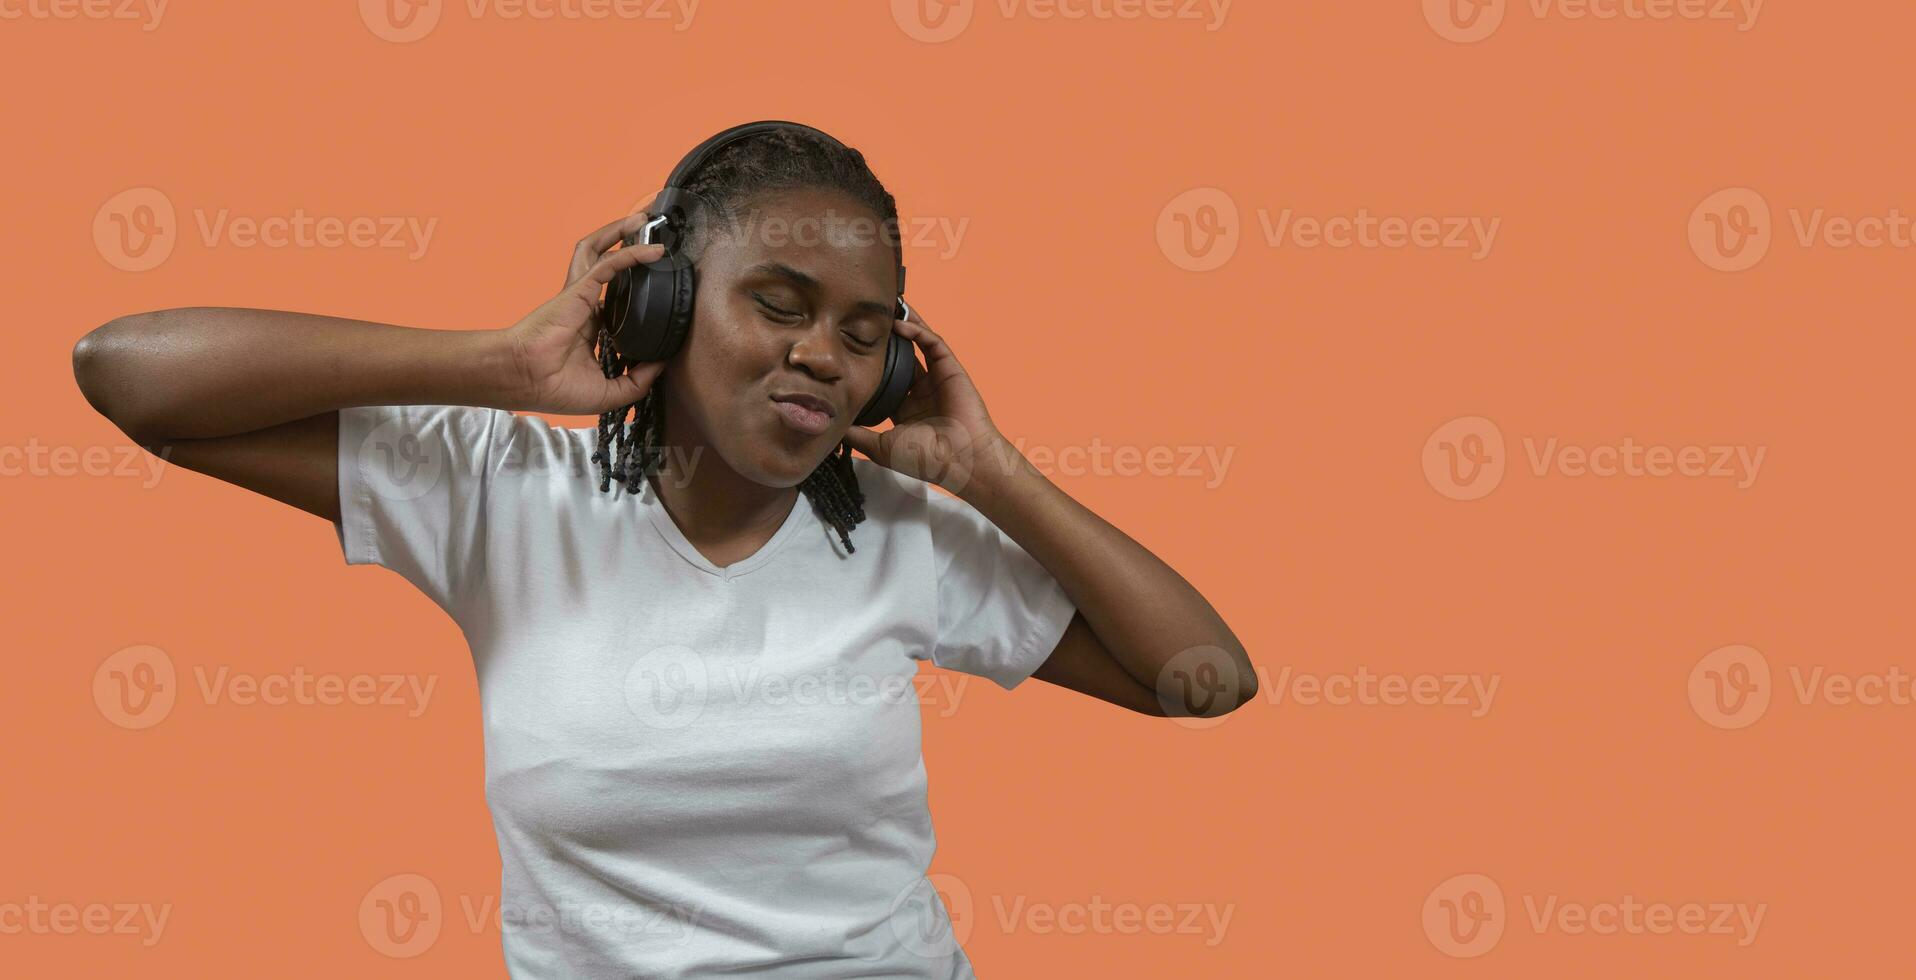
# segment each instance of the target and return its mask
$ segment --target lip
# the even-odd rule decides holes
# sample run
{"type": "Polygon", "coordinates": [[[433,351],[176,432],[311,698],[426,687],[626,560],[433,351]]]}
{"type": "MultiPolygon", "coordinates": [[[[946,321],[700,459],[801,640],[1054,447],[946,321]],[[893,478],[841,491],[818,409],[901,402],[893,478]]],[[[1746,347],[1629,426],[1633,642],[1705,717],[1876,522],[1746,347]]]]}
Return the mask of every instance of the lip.
{"type": "Polygon", "coordinates": [[[830,405],[812,396],[798,395],[776,395],[771,398],[776,412],[788,427],[808,435],[819,436],[830,429],[835,412],[830,405]]]}

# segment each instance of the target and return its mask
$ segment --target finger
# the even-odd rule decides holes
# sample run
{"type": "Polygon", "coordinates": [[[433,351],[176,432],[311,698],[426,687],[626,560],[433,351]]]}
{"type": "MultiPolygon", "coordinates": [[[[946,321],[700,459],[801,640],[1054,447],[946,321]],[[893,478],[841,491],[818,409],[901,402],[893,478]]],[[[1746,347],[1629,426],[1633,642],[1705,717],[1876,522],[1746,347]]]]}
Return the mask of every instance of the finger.
{"type": "Polygon", "coordinates": [[[571,259],[566,284],[570,284],[591,268],[613,245],[623,240],[626,236],[636,234],[650,218],[644,209],[611,222],[584,237],[576,243],[571,259]]]}
{"type": "Polygon", "coordinates": [[[928,373],[943,377],[955,372],[964,373],[963,366],[950,346],[935,332],[920,320],[894,320],[895,330],[901,335],[914,342],[925,355],[925,366],[928,373]]]}
{"type": "Polygon", "coordinates": [[[638,402],[648,393],[665,366],[665,362],[647,362],[631,366],[627,372],[617,377],[608,379],[608,395],[605,403],[598,411],[609,411],[638,402]]]}
{"type": "Polygon", "coordinates": [[[854,425],[846,432],[844,440],[851,448],[876,461],[881,434],[865,427],[854,425]]]}
{"type": "Polygon", "coordinates": [[[619,272],[643,262],[658,261],[664,254],[664,244],[626,246],[607,253],[595,262],[584,275],[578,278],[574,285],[589,296],[589,301],[596,302],[599,295],[599,288],[609,283],[619,272]]]}

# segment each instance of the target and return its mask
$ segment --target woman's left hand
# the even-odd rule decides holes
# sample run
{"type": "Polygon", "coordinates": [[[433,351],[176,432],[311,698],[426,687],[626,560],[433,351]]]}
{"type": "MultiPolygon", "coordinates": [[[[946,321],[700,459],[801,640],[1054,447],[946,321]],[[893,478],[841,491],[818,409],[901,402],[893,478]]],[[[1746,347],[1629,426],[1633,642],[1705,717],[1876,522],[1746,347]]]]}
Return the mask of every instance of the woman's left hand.
{"type": "Polygon", "coordinates": [[[924,353],[925,367],[893,416],[893,426],[882,433],[854,424],[844,438],[850,446],[881,465],[959,495],[975,480],[990,476],[988,467],[1000,460],[1005,439],[995,427],[973,382],[949,345],[925,323],[914,308],[908,319],[894,322],[894,329],[924,353]]]}

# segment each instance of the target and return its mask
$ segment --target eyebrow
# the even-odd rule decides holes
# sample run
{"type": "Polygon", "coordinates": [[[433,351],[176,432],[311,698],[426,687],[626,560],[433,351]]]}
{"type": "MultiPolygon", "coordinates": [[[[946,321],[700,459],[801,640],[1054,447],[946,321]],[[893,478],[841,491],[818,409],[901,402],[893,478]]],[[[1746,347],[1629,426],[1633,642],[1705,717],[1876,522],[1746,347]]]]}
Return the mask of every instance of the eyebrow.
{"type": "MultiPolygon", "coordinates": [[[[820,290],[821,285],[817,279],[779,261],[766,261],[746,269],[744,273],[746,277],[762,274],[774,275],[787,280],[801,288],[816,292],[820,290]]],[[[853,305],[854,311],[875,314],[890,319],[894,318],[897,306],[870,300],[860,300],[853,305]]]]}

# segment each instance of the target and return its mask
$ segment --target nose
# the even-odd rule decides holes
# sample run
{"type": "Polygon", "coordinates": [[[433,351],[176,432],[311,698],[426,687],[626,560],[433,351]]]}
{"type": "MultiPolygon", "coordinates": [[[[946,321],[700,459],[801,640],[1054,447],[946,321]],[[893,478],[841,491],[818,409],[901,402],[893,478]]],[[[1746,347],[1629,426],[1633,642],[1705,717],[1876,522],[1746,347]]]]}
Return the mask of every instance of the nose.
{"type": "Polygon", "coordinates": [[[835,347],[828,334],[831,328],[819,323],[795,339],[787,355],[787,362],[823,382],[836,381],[842,370],[835,347]]]}

